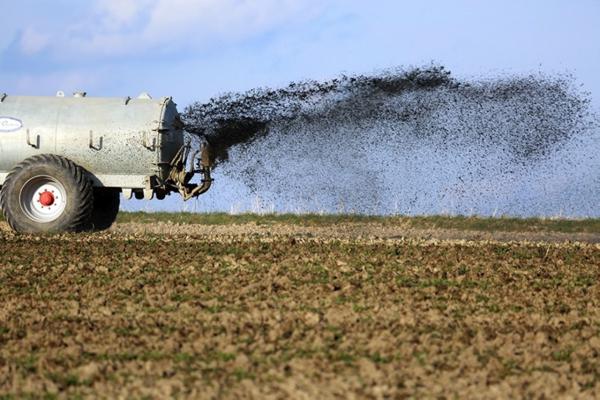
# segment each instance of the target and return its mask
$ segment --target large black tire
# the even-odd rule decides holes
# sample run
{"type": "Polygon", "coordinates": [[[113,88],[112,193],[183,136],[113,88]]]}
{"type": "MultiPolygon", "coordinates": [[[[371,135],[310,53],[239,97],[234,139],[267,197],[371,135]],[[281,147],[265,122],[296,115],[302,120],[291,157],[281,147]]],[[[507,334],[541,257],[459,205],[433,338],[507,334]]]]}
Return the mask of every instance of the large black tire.
{"type": "Polygon", "coordinates": [[[75,232],[85,230],[89,223],[92,214],[93,204],[93,187],[85,170],[71,161],[62,157],[54,155],[37,155],[25,160],[14,168],[8,175],[0,193],[0,206],[7,222],[16,232],[31,233],[62,232],[75,232]]]}
{"type": "Polygon", "coordinates": [[[116,220],[120,205],[120,190],[112,188],[96,188],[94,191],[94,203],[91,221],[91,229],[96,231],[105,230],[111,227],[116,220]]]}

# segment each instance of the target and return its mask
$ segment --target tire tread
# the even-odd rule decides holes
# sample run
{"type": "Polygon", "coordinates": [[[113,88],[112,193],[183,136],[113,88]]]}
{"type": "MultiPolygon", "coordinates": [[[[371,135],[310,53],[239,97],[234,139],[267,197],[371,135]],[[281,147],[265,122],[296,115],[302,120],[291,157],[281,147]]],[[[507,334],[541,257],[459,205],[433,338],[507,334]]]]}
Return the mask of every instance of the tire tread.
{"type": "Polygon", "coordinates": [[[0,194],[0,206],[7,222],[13,230],[18,230],[18,225],[11,214],[6,211],[5,204],[7,195],[12,186],[12,180],[24,169],[28,167],[41,164],[58,166],[69,173],[74,179],[77,185],[80,189],[81,196],[76,213],[64,230],[77,232],[86,229],[90,217],[92,212],[94,200],[93,195],[92,184],[85,170],[70,160],[60,156],[51,154],[41,154],[29,158],[20,163],[11,170],[6,178],[0,194]]]}

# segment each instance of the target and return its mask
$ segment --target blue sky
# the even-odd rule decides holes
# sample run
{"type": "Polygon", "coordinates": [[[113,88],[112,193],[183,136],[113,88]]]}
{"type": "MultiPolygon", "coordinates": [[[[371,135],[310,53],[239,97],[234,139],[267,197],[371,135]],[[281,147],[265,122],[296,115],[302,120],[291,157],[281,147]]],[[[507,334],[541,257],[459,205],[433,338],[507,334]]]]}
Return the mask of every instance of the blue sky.
{"type": "MultiPolygon", "coordinates": [[[[53,95],[58,89],[69,93],[85,89],[90,96],[134,96],[146,90],[155,97],[172,96],[181,108],[195,100],[205,100],[225,91],[241,91],[259,86],[281,86],[292,80],[330,78],[342,73],[368,73],[398,66],[419,66],[434,63],[443,64],[458,77],[483,78],[506,74],[550,73],[572,74],[585,90],[591,93],[594,108],[600,111],[600,0],[436,0],[422,1],[380,0],[86,0],[0,0],[0,92],[24,95],[53,95]]],[[[234,209],[236,200],[245,189],[219,175],[217,170],[218,185],[198,202],[184,204],[174,199],[164,202],[140,203],[126,202],[126,209],[234,209]]],[[[594,162],[583,168],[582,185],[587,188],[595,176],[594,162]]],[[[585,153],[582,157],[595,160],[594,156],[585,153]]]]}
{"type": "Polygon", "coordinates": [[[400,65],[420,65],[435,62],[443,64],[458,76],[477,77],[508,73],[549,72],[572,73],[592,95],[596,105],[600,96],[600,0],[409,1],[373,0],[92,0],[17,1],[0,0],[3,32],[0,38],[0,91],[17,94],[50,95],[58,91],[86,90],[90,95],[109,96],[135,95],[145,90],[156,96],[172,95],[181,106],[197,99],[203,100],[221,92],[267,85],[282,85],[291,80],[331,77],[341,72],[370,72],[400,65]]]}

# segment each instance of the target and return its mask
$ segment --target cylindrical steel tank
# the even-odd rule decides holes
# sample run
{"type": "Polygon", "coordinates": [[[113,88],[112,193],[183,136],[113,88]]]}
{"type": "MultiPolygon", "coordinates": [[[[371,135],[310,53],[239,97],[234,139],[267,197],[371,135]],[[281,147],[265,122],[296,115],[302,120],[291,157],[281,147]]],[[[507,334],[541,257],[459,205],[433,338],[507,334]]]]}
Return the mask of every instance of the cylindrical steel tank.
{"type": "Polygon", "coordinates": [[[182,125],[174,102],[169,97],[154,101],[146,93],[137,98],[99,98],[87,97],[82,93],[77,93],[72,97],[65,97],[60,93],[55,97],[10,96],[0,93],[0,186],[13,167],[25,159],[38,154],[57,154],[69,159],[86,169],[90,173],[95,186],[117,187],[125,189],[150,188],[149,179],[166,180],[171,170],[169,165],[184,143],[182,125]]]}

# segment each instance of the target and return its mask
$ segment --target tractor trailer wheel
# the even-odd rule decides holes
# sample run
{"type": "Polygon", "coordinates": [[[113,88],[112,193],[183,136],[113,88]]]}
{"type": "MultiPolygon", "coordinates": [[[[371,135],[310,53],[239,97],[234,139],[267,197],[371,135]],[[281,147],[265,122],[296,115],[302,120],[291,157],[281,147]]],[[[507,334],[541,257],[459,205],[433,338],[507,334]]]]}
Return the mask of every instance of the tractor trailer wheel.
{"type": "Polygon", "coordinates": [[[96,231],[105,230],[111,227],[116,220],[120,205],[120,189],[110,188],[94,188],[94,202],[91,220],[91,229],[96,231]]]}
{"type": "Polygon", "coordinates": [[[15,231],[26,233],[35,233],[77,231],[85,230],[89,224],[93,209],[93,188],[85,170],[71,161],[62,157],[54,155],[38,155],[27,159],[15,167],[8,175],[0,193],[0,204],[6,220],[15,231]]]}

